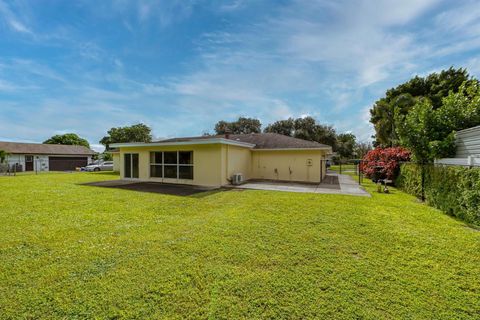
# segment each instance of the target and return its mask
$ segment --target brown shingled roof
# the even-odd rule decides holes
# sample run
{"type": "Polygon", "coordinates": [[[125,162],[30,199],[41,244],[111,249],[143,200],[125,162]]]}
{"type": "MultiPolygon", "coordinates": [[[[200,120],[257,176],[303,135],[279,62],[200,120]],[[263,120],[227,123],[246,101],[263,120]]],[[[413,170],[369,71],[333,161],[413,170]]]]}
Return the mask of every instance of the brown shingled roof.
{"type": "Polygon", "coordinates": [[[93,155],[95,152],[83,146],[69,145],[46,144],[28,143],[8,142],[4,142],[0,141],[0,150],[3,150],[11,154],[38,154],[61,155],[93,155]]]}
{"type": "MultiPolygon", "coordinates": [[[[253,144],[255,145],[254,149],[304,149],[325,148],[329,148],[330,146],[316,142],[291,137],[274,133],[256,133],[252,134],[230,134],[228,139],[236,141],[253,144]]],[[[179,138],[168,139],[159,141],[160,142],[184,142],[194,140],[216,138],[225,138],[225,135],[217,135],[215,136],[203,136],[179,138]]]]}

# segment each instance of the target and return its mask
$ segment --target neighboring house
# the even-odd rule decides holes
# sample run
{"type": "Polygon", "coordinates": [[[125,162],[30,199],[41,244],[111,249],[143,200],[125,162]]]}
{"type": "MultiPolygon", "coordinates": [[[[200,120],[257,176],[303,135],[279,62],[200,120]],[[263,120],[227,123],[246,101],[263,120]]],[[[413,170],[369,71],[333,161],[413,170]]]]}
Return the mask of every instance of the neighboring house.
{"type": "Polygon", "coordinates": [[[480,166],[480,126],[470,128],[466,129],[456,132],[456,154],[454,158],[447,158],[435,160],[437,164],[457,165],[468,166],[480,166]]]}
{"type": "Polygon", "coordinates": [[[7,162],[11,167],[16,165],[16,171],[71,171],[78,167],[86,166],[91,160],[95,152],[83,146],[66,145],[44,144],[9,142],[0,142],[0,150],[4,150],[8,153],[7,162]]]}
{"type": "Polygon", "coordinates": [[[260,179],[319,183],[326,175],[326,156],[332,152],[331,146],[272,133],[255,134],[191,137],[170,139],[149,143],[121,143],[111,144],[112,148],[119,148],[120,170],[121,178],[128,179],[209,186],[220,186],[232,183],[232,176],[239,174],[243,175],[243,180],[260,179]]]}

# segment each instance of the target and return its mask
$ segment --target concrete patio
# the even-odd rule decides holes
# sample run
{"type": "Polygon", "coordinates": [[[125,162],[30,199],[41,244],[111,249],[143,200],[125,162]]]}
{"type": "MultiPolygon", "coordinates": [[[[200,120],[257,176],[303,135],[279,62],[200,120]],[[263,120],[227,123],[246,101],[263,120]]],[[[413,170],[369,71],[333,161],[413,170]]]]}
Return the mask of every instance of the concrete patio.
{"type": "Polygon", "coordinates": [[[235,187],[242,189],[268,190],[273,191],[296,192],[326,194],[339,194],[346,195],[370,197],[371,195],[367,192],[350,176],[329,171],[326,177],[320,184],[308,184],[289,182],[263,181],[252,181],[235,187]]]}
{"type": "Polygon", "coordinates": [[[219,190],[217,191],[236,189],[248,189],[277,191],[307,193],[328,194],[337,194],[370,197],[370,194],[363,189],[351,176],[337,173],[329,171],[324,180],[320,184],[288,182],[266,180],[250,181],[238,186],[232,186],[221,188],[217,188],[188,185],[168,184],[164,183],[127,180],[110,180],[84,184],[84,185],[91,186],[122,189],[135,191],[155,193],[184,196],[190,196],[208,191],[219,190]]]}

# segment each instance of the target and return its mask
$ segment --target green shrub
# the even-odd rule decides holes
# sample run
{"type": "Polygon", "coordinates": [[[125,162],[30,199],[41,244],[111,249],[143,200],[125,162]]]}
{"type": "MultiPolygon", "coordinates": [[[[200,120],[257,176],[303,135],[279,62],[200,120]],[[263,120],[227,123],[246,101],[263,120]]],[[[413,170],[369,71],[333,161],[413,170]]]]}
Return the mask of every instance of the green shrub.
{"type": "MultiPolygon", "coordinates": [[[[480,225],[480,168],[475,168],[436,166],[425,166],[425,199],[428,204],[441,210],[448,214],[459,218],[469,223],[480,225]]],[[[404,164],[401,168],[401,173],[397,181],[398,186],[406,192],[421,198],[421,170],[420,166],[412,164],[404,164]]]]}
{"type": "Polygon", "coordinates": [[[400,188],[406,192],[415,196],[419,198],[421,197],[421,175],[420,166],[415,165],[411,164],[401,164],[401,170],[400,174],[395,181],[395,184],[400,188]]]}

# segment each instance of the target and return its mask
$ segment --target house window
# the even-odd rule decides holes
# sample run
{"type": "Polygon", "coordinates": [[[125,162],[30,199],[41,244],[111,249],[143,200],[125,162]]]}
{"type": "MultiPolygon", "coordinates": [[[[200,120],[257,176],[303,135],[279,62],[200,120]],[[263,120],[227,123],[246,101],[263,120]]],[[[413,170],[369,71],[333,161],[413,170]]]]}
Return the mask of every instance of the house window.
{"type": "Polygon", "coordinates": [[[170,151],[166,152],[150,152],[150,176],[154,178],[188,179],[193,179],[193,151],[170,151]]]}
{"type": "Polygon", "coordinates": [[[150,155],[150,176],[153,177],[158,178],[162,178],[163,176],[163,153],[161,152],[151,152],[150,155]]]}
{"type": "Polygon", "coordinates": [[[164,152],[164,177],[166,178],[170,178],[177,179],[178,155],[178,151],[173,151],[175,152],[164,152]]]}
{"type": "Polygon", "coordinates": [[[179,161],[178,174],[180,179],[193,179],[193,152],[191,151],[179,151],[179,156],[178,154],[179,161]]]}

